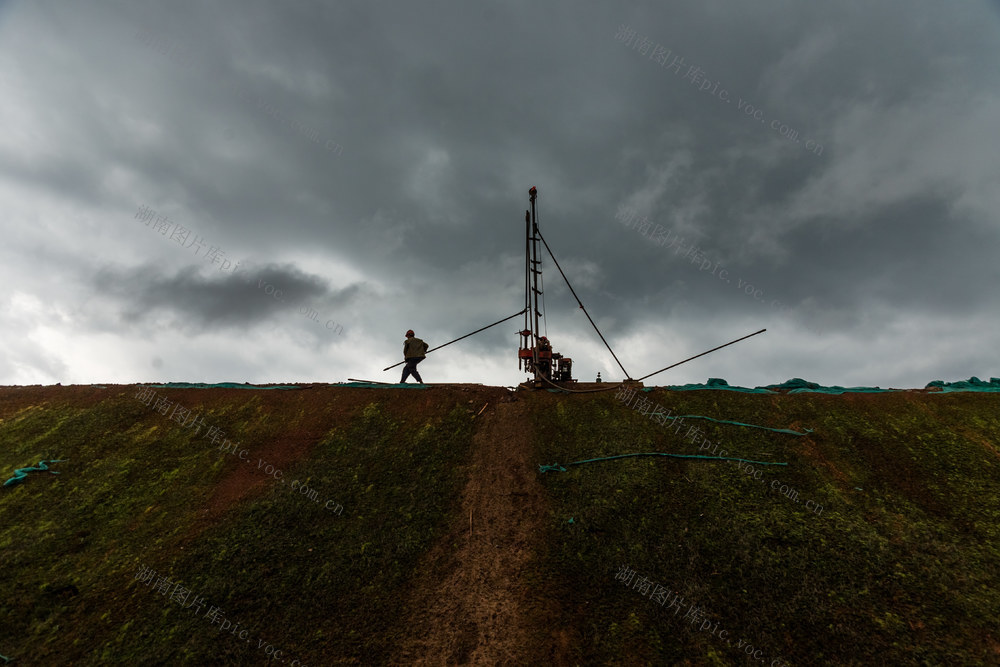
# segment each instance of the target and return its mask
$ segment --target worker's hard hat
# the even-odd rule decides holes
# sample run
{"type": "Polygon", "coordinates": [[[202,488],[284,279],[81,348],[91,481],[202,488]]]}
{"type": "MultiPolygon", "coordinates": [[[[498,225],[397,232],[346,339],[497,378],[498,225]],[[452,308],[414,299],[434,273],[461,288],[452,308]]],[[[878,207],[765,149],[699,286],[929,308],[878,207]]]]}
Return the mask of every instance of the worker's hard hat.
{"type": "Polygon", "coordinates": [[[405,335],[407,336],[405,337],[410,337],[415,335],[413,330],[408,330],[405,335]]]}

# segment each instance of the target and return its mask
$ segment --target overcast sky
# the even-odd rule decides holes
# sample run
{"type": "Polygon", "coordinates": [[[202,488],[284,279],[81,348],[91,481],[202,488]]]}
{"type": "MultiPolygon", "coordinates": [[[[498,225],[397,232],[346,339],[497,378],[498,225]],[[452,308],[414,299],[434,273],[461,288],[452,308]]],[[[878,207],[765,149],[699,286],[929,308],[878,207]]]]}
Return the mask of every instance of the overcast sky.
{"type": "MultiPolygon", "coordinates": [[[[434,347],[522,309],[524,218],[530,186],[537,186],[539,226],[576,291],[633,378],[765,327],[767,332],[647,380],[661,385],[703,381],[712,376],[750,387],[799,377],[824,384],[922,388],[929,380],[1000,376],[1000,7],[996,1],[851,0],[828,3],[717,0],[605,3],[575,1],[490,3],[384,0],[192,2],[0,0],[0,384],[190,382],[335,382],[353,378],[396,382],[407,328],[434,347]]],[[[425,381],[513,385],[526,377],[517,367],[520,317],[429,355],[419,368],[425,381]]],[[[624,377],[546,256],[543,262],[547,335],[583,380],[624,377]]]]}

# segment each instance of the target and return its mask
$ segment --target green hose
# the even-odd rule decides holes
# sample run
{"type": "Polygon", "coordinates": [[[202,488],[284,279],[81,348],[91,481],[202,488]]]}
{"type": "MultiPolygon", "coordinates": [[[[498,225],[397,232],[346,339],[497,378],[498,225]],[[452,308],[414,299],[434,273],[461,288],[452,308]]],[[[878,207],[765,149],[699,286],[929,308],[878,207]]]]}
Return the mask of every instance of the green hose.
{"type": "MultiPolygon", "coordinates": [[[[622,458],[644,456],[660,456],[678,458],[688,458],[708,460],[723,460],[740,461],[762,465],[778,465],[787,466],[787,463],[754,461],[740,458],[697,455],[684,455],[655,452],[653,453],[642,453],[626,454],[614,456],[584,460],[566,464],[569,466],[578,465],[586,463],[618,459],[622,458]]],[[[565,472],[567,469],[558,464],[550,465],[539,465],[539,472],[545,472],[554,471],[565,472]]]]}
{"type": "Polygon", "coordinates": [[[800,432],[789,429],[783,429],[763,426],[728,420],[722,420],[700,415],[684,415],[668,416],[661,412],[650,413],[650,417],[655,416],[663,416],[667,419],[683,419],[687,418],[698,419],[703,419],[719,423],[737,425],[767,430],[779,433],[784,433],[802,436],[812,432],[812,429],[804,429],[804,432],[800,432]]]}
{"type": "MultiPolygon", "coordinates": [[[[38,471],[47,471],[53,474],[61,474],[55,471],[49,470],[46,461],[40,460],[37,467],[28,467],[16,469],[13,477],[4,482],[3,486],[6,487],[12,486],[21,483],[27,476],[27,472],[38,471]]],[[[47,463],[57,463],[67,460],[49,460],[47,463]]]]}

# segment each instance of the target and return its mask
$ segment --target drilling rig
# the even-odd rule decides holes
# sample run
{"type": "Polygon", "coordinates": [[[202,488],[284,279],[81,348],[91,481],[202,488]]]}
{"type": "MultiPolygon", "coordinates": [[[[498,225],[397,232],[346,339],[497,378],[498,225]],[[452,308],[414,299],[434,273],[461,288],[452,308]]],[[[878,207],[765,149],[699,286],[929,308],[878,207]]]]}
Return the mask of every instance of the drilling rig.
{"type": "MultiPolygon", "coordinates": [[[[431,349],[424,354],[440,349],[524,314],[523,329],[516,334],[522,336],[518,352],[519,367],[534,376],[532,384],[534,388],[549,385],[571,391],[555,383],[569,384],[578,382],[572,376],[572,359],[554,352],[551,343],[540,328],[540,319],[544,318],[542,293],[539,284],[542,275],[539,242],[543,245],[580,308],[622,371],[625,382],[640,382],[652,376],[766,331],[762,329],[648,374],[636,380],[632,379],[586,309],[539,229],[536,210],[537,188],[532,186],[529,190],[530,210],[525,211],[525,297],[523,310],[431,349]]],[[[405,363],[399,362],[383,369],[387,371],[405,363]]]]}
{"type": "Polygon", "coordinates": [[[525,249],[525,294],[524,327],[519,333],[521,341],[518,353],[519,367],[534,375],[534,384],[538,386],[546,382],[577,382],[572,377],[572,359],[553,351],[551,343],[546,336],[541,335],[539,320],[545,316],[538,302],[543,293],[539,286],[541,274],[539,251],[540,234],[538,228],[536,209],[537,188],[531,187],[529,191],[530,210],[525,211],[526,244],[525,249]]]}

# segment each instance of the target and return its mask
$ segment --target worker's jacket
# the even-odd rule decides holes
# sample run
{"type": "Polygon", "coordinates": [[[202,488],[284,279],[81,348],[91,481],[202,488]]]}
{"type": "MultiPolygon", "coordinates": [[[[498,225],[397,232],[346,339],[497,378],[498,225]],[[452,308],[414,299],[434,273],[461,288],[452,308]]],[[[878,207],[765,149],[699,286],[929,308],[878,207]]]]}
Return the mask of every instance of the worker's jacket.
{"type": "Polygon", "coordinates": [[[424,358],[428,347],[427,343],[416,337],[410,337],[405,341],[403,350],[405,359],[414,358],[424,358]]]}

